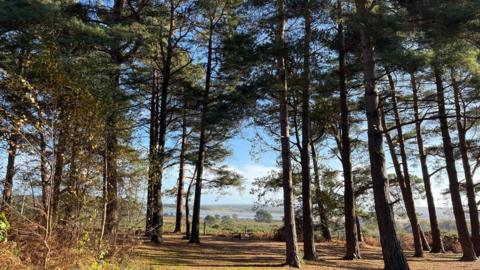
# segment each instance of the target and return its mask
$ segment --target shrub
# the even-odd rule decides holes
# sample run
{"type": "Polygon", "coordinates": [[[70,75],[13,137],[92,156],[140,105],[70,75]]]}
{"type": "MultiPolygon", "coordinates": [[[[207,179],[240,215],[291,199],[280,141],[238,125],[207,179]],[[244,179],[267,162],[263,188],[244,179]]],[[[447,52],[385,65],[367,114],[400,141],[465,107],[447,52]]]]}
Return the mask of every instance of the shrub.
{"type": "Polygon", "coordinates": [[[257,222],[263,222],[268,223],[272,222],[272,217],[271,212],[270,214],[267,210],[261,209],[256,212],[254,219],[257,222]]]}
{"type": "Polygon", "coordinates": [[[0,211],[0,242],[4,242],[7,241],[7,232],[10,226],[5,214],[3,211],[0,211]]]}
{"type": "Polygon", "coordinates": [[[208,215],[204,218],[204,222],[208,225],[211,225],[216,223],[217,222],[217,218],[213,216],[209,215],[208,215]]]}

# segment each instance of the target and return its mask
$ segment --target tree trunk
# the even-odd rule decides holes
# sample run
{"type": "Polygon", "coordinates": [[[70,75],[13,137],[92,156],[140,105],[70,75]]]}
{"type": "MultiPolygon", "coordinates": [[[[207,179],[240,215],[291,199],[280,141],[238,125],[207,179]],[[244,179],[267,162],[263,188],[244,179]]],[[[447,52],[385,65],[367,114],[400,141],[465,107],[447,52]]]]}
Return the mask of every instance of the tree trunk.
{"type": "MultiPolygon", "coordinates": [[[[397,131],[397,141],[400,149],[401,163],[403,171],[403,177],[398,178],[402,183],[399,184],[403,187],[404,192],[402,192],[404,202],[408,217],[411,225],[414,242],[415,250],[414,257],[423,257],[423,252],[420,233],[415,207],[411,184],[410,176],[409,172],[407,156],[405,148],[404,138],[403,134],[402,123],[399,112],[398,108],[395,84],[391,75],[387,70],[387,75],[390,87],[391,92],[392,104],[394,113],[395,123],[397,131]]],[[[392,155],[396,155],[394,148],[393,150],[392,155]]]]}
{"type": "Polygon", "coordinates": [[[190,240],[190,243],[200,243],[200,211],[201,195],[203,171],[204,169],[206,141],[206,119],[209,101],[209,95],[211,84],[212,63],[213,53],[213,44],[214,24],[213,20],[210,20],[208,36],[208,42],[207,61],[206,72],[205,89],[203,94],[201,118],[200,129],[200,135],[198,156],[197,163],[197,173],[195,189],[195,194],[192,221],[192,228],[190,240]]]}
{"type": "Polygon", "coordinates": [[[187,190],[185,201],[185,206],[186,222],[186,226],[185,237],[187,240],[190,239],[191,232],[190,225],[189,214],[190,216],[189,209],[189,201],[191,190],[192,184],[193,186],[193,180],[192,180],[187,190]]]}
{"type": "Polygon", "coordinates": [[[420,225],[420,223],[418,226],[420,235],[421,237],[422,246],[424,251],[430,251],[430,246],[426,237],[420,225]]]}
{"type": "Polygon", "coordinates": [[[182,214],[183,191],[183,187],[185,178],[184,174],[185,166],[185,155],[187,148],[187,127],[186,112],[183,108],[182,117],[182,136],[180,156],[179,173],[178,185],[177,192],[176,215],[176,220],[174,232],[181,232],[182,219],[183,213],[182,214]]]}
{"type": "Polygon", "coordinates": [[[361,229],[361,228],[360,220],[357,214],[356,216],[356,222],[357,236],[358,242],[363,242],[363,235],[361,229]]]}
{"type": "Polygon", "coordinates": [[[75,199],[65,205],[63,213],[63,217],[62,224],[65,226],[73,223],[71,222],[78,218],[80,213],[79,208],[81,208],[81,202],[77,199],[77,195],[79,195],[78,186],[78,164],[77,162],[78,152],[80,145],[78,141],[72,139],[71,143],[70,152],[71,153],[68,179],[66,180],[67,190],[66,192],[72,197],[69,198],[75,199]]]}
{"type": "Polygon", "coordinates": [[[460,194],[458,178],[453,150],[454,147],[451,140],[447,118],[445,102],[444,89],[441,69],[438,67],[434,67],[434,72],[436,84],[437,92],[438,113],[442,135],[446,166],[448,177],[453,210],[454,214],[460,243],[462,247],[463,253],[461,260],[466,261],[473,261],[477,259],[473,245],[470,239],[460,194]]]}
{"type": "Polygon", "coordinates": [[[115,235],[118,224],[118,207],[117,188],[118,182],[117,165],[118,145],[116,132],[116,128],[117,124],[116,116],[112,113],[107,120],[106,150],[106,194],[103,196],[107,198],[105,234],[108,235],[115,235]]]}
{"type": "Polygon", "coordinates": [[[162,71],[162,81],[161,86],[158,131],[158,144],[154,158],[155,173],[154,177],[153,202],[152,225],[152,230],[151,241],[157,243],[162,243],[163,229],[164,224],[163,219],[163,211],[162,186],[164,170],[164,165],[166,152],[165,148],[167,128],[167,105],[168,91],[170,83],[173,53],[173,46],[172,41],[175,22],[175,7],[174,3],[170,2],[169,17],[169,28],[168,32],[166,54],[161,56],[164,61],[162,71]]]}
{"type": "Polygon", "coordinates": [[[327,241],[331,241],[332,239],[331,233],[329,228],[327,211],[324,206],[322,201],[320,181],[318,161],[315,148],[312,140],[310,140],[311,151],[312,153],[312,158],[314,169],[314,176],[315,194],[319,211],[320,223],[320,227],[323,238],[327,241]]]}
{"type": "Polygon", "coordinates": [[[42,191],[42,205],[43,209],[42,218],[43,219],[42,223],[46,226],[46,223],[48,219],[47,215],[49,207],[48,201],[49,203],[49,185],[47,177],[47,160],[46,143],[44,133],[43,129],[42,131],[41,129],[39,133],[40,145],[40,172],[42,191]]]}
{"type": "Polygon", "coordinates": [[[1,209],[5,211],[8,216],[9,210],[11,206],[13,194],[13,180],[15,173],[15,161],[17,153],[18,136],[15,132],[17,131],[12,131],[9,137],[8,142],[8,155],[6,173],[3,194],[3,200],[1,209]]]}
{"type": "Polygon", "coordinates": [[[185,199],[185,206],[186,222],[186,226],[185,239],[189,240],[191,235],[191,229],[189,217],[190,213],[189,212],[190,209],[189,204],[189,200],[191,192],[191,188],[192,188],[196,177],[197,169],[196,167],[193,175],[188,187],[185,199]]]}
{"type": "Polygon", "coordinates": [[[343,14],[343,5],[341,0],[337,0],[338,24],[339,56],[339,68],[338,72],[339,78],[340,100],[341,116],[340,126],[341,134],[341,142],[340,153],[344,179],[344,206],[345,224],[346,246],[346,253],[343,259],[348,260],[352,260],[361,258],[359,248],[356,224],[355,199],[352,173],[351,154],[351,147],[349,133],[350,126],[349,121],[348,95],[345,60],[345,48],[343,14]]]}
{"type": "Polygon", "coordinates": [[[277,72],[280,96],[279,102],[280,118],[281,140],[282,173],[283,183],[284,207],[284,230],[286,242],[286,265],[293,267],[300,267],[300,263],[298,254],[297,239],[295,221],[292,176],[292,171],[290,157],[290,139],[288,119],[288,90],[285,63],[285,44],[284,35],[285,19],[284,0],[277,0],[277,9],[278,21],[276,41],[279,49],[277,53],[277,72]]]}
{"type": "Polygon", "coordinates": [[[416,135],[421,166],[423,179],[427,201],[429,216],[432,239],[431,253],[445,253],[444,249],[440,231],[437,218],[435,205],[435,201],[433,197],[428,166],[427,163],[427,156],[424,149],[424,145],[420,115],[419,108],[419,101],[418,90],[416,80],[414,73],[411,73],[410,75],[413,94],[413,101],[414,113],[416,129],[416,135]]]}
{"type": "MultiPolygon", "coordinates": [[[[392,207],[390,203],[389,184],[385,168],[385,157],[383,147],[383,134],[380,121],[379,100],[378,93],[375,86],[376,82],[373,44],[372,43],[372,38],[368,36],[364,24],[361,28],[362,61],[365,85],[365,106],[368,125],[368,147],[370,158],[371,171],[375,206],[384,262],[385,269],[390,270],[399,270],[410,269],[396,233],[394,215],[392,207]]],[[[369,15],[367,9],[365,0],[355,0],[357,11],[362,18],[365,18],[369,15]]]]}
{"type": "Polygon", "coordinates": [[[303,51],[304,61],[302,99],[302,142],[301,155],[302,177],[302,199],[303,221],[304,260],[315,260],[317,257],[315,246],[314,229],[312,211],[311,186],[310,173],[310,156],[309,152],[310,130],[310,103],[310,51],[311,27],[310,0],[304,0],[304,28],[305,32],[304,41],[304,53],[303,51]]]}
{"type": "Polygon", "coordinates": [[[119,60],[115,60],[117,67],[116,73],[114,77],[114,88],[112,94],[112,100],[114,100],[114,107],[111,111],[106,120],[106,154],[106,194],[103,196],[107,198],[105,234],[110,236],[115,235],[118,225],[118,199],[117,195],[118,183],[117,160],[118,156],[118,144],[117,129],[119,114],[116,102],[120,91],[120,64],[119,60]]]}
{"type": "Polygon", "coordinates": [[[145,235],[150,236],[152,231],[153,197],[155,168],[153,167],[154,161],[155,150],[158,140],[158,114],[159,98],[157,85],[157,70],[154,68],[152,72],[152,85],[150,111],[149,148],[149,165],[148,180],[147,203],[146,222],[145,235]]]}
{"type": "Polygon", "coordinates": [[[101,247],[106,228],[107,217],[108,197],[108,166],[107,159],[108,151],[104,151],[104,153],[102,159],[102,166],[103,170],[102,174],[103,180],[102,191],[103,195],[102,200],[103,202],[102,207],[102,211],[101,228],[100,235],[98,239],[98,247],[101,247]]]}
{"type": "Polygon", "coordinates": [[[53,183],[53,197],[51,201],[51,220],[55,223],[57,219],[58,206],[60,198],[60,189],[62,182],[63,177],[64,161],[64,157],[66,144],[65,139],[66,135],[64,130],[60,127],[58,138],[58,143],[56,147],[55,156],[56,156],[54,172],[53,183]]]}
{"type": "Polygon", "coordinates": [[[459,145],[461,157],[463,165],[466,187],[466,191],[469,210],[471,230],[471,238],[476,254],[480,256],[480,229],[478,211],[477,202],[475,194],[475,189],[473,179],[473,177],[468,154],[469,149],[466,136],[466,122],[462,120],[462,110],[461,105],[462,99],[460,86],[456,78],[455,70],[451,69],[451,77],[454,93],[456,117],[456,122],[459,141],[459,145]]]}
{"type": "MultiPolygon", "coordinates": [[[[399,183],[400,188],[402,196],[405,206],[408,218],[412,229],[412,233],[414,241],[415,252],[414,257],[422,257],[423,254],[419,256],[418,249],[423,253],[421,244],[420,235],[418,232],[418,227],[414,228],[411,217],[411,212],[410,214],[411,209],[408,208],[406,201],[410,200],[406,186],[404,176],[402,170],[401,165],[396,154],[396,151],[394,141],[389,132],[385,132],[385,135],[390,152],[391,157],[394,167],[396,176],[399,183]]],[[[381,117],[383,130],[388,130],[385,119],[385,111],[381,117]]]]}

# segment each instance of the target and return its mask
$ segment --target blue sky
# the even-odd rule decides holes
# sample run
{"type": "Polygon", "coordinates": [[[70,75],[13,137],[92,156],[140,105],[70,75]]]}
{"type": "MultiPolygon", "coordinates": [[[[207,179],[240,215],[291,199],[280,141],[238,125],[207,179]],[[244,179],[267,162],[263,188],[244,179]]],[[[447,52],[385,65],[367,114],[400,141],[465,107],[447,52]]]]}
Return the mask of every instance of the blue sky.
{"type": "MultiPolygon", "coordinates": [[[[256,132],[262,132],[261,128],[246,127],[240,130],[237,135],[226,143],[227,147],[232,151],[232,155],[226,159],[224,163],[230,168],[243,176],[245,180],[243,190],[231,189],[221,195],[212,191],[205,190],[202,196],[202,204],[253,204],[256,199],[255,195],[250,194],[251,184],[255,178],[265,176],[272,170],[278,169],[276,165],[278,154],[274,151],[265,147],[260,147],[262,143],[252,144],[256,132]]],[[[450,206],[450,201],[449,196],[439,194],[448,187],[448,181],[444,172],[437,177],[432,178],[432,184],[436,201],[438,207],[450,206]]],[[[164,189],[170,189],[176,185],[178,173],[178,167],[172,167],[165,172],[164,189]]],[[[6,151],[3,150],[0,156],[0,180],[4,177],[6,162],[6,151]]],[[[410,161],[411,174],[422,175],[418,166],[411,166],[418,162],[417,157],[411,156],[410,161]]],[[[339,162],[334,159],[330,160],[324,160],[329,166],[339,170],[341,169],[339,162]]],[[[385,147],[387,162],[387,168],[390,174],[394,172],[391,164],[387,147],[385,147]]],[[[417,206],[426,206],[426,199],[416,199],[417,206]]],[[[165,203],[174,203],[176,199],[169,197],[165,197],[165,203]]],[[[463,176],[460,164],[457,164],[457,169],[459,173],[459,179],[463,176]]],[[[15,185],[15,191],[21,190],[20,183],[16,180],[15,185]]],[[[276,194],[270,194],[276,199],[281,199],[281,193],[276,194]]],[[[146,192],[141,192],[140,197],[145,198],[146,192]]],[[[20,157],[18,164],[23,163],[20,157]]],[[[147,141],[144,138],[142,144],[147,141]]],[[[462,201],[466,204],[466,200],[462,201]]]]}

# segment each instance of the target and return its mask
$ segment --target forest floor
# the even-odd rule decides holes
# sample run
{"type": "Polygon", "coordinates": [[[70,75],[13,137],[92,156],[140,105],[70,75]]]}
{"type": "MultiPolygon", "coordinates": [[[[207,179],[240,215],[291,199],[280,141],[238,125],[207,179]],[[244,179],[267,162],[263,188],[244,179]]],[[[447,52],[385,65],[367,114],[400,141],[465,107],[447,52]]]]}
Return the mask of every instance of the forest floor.
{"type": "MultiPolygon", "coordinates": [[[[285,247],[283,242],[259,240],[240,240],[229,237],[201,236],[201,245],[188,244],[186,240],[182,240],[182,235],[166,234],[162,244],[154,244],[145,242],[139,246],[134,251],[130,266],[134,269],[231,269],[239,270],[248,269],[281,269],[284,258],[285,247]]],[[[381,249],[377,247],[363,246],[361,250],[363,259],[355,261],[344,261],[341,257],[344,251],[343,244],[339,242],[317,243],[317,249],[320,259],[315,262],[302,263],[302,269],[323,269],[327,270],[338,269],[383,269],[383,262],[381,256],[381,249]]],[[[458,270],[463,269],[473,270],[480,269],[480,262],[459,262],[460,254],[447,253],[443,254],[428,254],[423,258],[413,258],[411,253],[407,253],[411,269],[419,270],[438,269],[458,270]]],[[[301,242],[298,247],[302,249],[301,242]]]]}

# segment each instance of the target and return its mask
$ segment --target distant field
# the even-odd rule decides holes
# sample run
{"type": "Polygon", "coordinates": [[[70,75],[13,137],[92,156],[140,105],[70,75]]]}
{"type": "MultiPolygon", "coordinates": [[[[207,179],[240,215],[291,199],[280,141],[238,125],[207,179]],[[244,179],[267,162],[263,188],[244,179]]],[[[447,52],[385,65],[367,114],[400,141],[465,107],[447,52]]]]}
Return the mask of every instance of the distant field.
{"type": "MultiPolygon", "coordinates": [[[[268,237],[268,234],[272,234],[283,225],[280,221],[274,221],[270,223],[261,223],[250,220],[238,219],[240,220],[231,220],[231,222],[224,224],[220,221],[214,224],[207,224],[201,221],[201,234],[226,235],[230,235],[238,233],[243,233],[246,231],[251,234],[260,234],[265,237],[268,237]]],[[[173,232],[174,228],[175,218],[173,217],[165,217],[164,222],[165,222],[164,231],[167,232],[173,232]]],[[[186,231],[184,227],[182,231],[186,231]]]]}
{"type": "MultiPolygon", "coordinates": [[[[249,204],[225,205],[205,205],[201,207],[201,217],[204,217],[208,215],[230,215],[228,216],[237,215],[241,219],[253,219],[255,215],[256,211],[253,206],[249,204]]],[[[265,207],[264,209],[271,213],[274,220],[278,220],[281,221],[283,217],[283,207],[265,207]]],[[[165,215],[174,215],[176,210],[175,205],[166,204],[164,208],[165,215]]]]}

